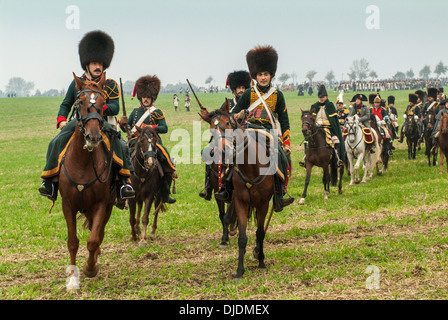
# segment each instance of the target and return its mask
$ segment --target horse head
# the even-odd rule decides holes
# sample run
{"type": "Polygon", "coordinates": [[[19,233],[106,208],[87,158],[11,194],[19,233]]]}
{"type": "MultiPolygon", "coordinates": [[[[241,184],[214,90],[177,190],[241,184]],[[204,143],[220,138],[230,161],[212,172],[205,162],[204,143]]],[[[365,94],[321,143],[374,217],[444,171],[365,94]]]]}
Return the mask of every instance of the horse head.
{"type": "Polygon", "coordinates": [[[305,111],[301,109],[302,114],[301,118],[302,124],[302,132],[305,138],[307,138],[311,136],[315,131],[316,127],[316,123],[315,116],[309,111],[305,111]]]}
{"type": "Polygon", "coordinates": [[[357,135],[357,130],[361,127],[359,122],[358,117],[354,116],[348,116],[345,120],[345,125],[344,125],[347,130],[347,133],[350,143],[354,143],[355,140],[357,135]]]}
{"type": "Polygon", "coordinates": [[[91,151],[101,143],[102,139],[102,131],[104,127],[103,109],[105,104],[104,89],[106,76],[104,73],[99,83],[93,81],[87,80],[84,82],[73,73],[78,93],[76,98],[75,107],[76,117],[80,131],[83,133],[86,143],[84,148],[91,151]]]}
{"type": "Polygon", "coordinates": [[[210,129],[212,136],[214,136],[217,144],[218,150],[224,150],[233,148],[233,131],[239,127],[235,119],[229,114],[230,108],[230,104],[227,98],[221,109],[209,112],[204,108],[201,109],[200,115],[202,119],[210,125],[210,129]]]}
{"type": "Polygon", "coordinates": [[[442,134],[447,134],[448,132],[448,115],[446,112],[442,117],[440,121],[440,129],[442,134]]]}
{"type": "Polygon", "coordinates": [[[432,109],[431,111],[427,112],[425,116],[425,118],[426,128],[432,131],[434,123],[435,123],[435,113],[432,109]]]}
{"type": "Polygon", "coordinates": [[[160,140],[159,136],[151,126],[146,126],[142,128],[135,126],[137,130],[138,134],[136,145],[136,157],[144,162],[139,164],[147,171],[149,171],[154,167],[156,163],[156,155],[157,147],[156,143],[160,140]]]}

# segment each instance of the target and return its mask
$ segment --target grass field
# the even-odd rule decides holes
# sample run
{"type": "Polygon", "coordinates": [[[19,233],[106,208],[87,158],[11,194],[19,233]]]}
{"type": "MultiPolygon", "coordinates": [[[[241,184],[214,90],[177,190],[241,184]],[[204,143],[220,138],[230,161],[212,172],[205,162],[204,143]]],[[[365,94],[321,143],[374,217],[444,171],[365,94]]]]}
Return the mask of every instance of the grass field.
{"type": "MultiPolygon", "coordinates": [[[[228,250],[220,249],[221,227],[215,202],[202,200],[198,195],[204,180],[204,165],[200,163],[178,163],[177,202],[159,217],[157,236],[145,249],[130,241],[129,212],[114,208],[102,247],[101,268],[97,277],[90,280],[81,275],[81,288],[77,294],[66,292],[65,271],[70,261],[66,246],[67,232],[59,198],[50,214],[51,202],[38,194],[48,143],[56,135],[55,120],[62,98],[30,98],[0,99],[0,147],[0,299],[157,299],[178,300],[203,299],[274,300],[304,299],[447,299],[448,265],[447,173],[440,175],[437,167],[427,167],[423,146],[415,161],[407,160],[406,144],[393,143],[396,147],[388,172],[382,176],[375,176],[364,185],[348,186],[349,177],[345,174],[342,195],[333,186],[328,201],[323,200],[322,170],[314,168],[305,206],[299,206],[296,202],[273,216],[265,241],[267,271],[260,271],[251,253],[255,240],[255,226],[253,222],[249,226],[249,239],[245,262],[246,272],[242,281],[233,281],[237,265],[237,237],[231,238],[228,250]],[[369,287],[373,276],[376,280],[377,288],[369,287]]],[[[303,190],[305,170],[297,165],[303,156],[300,109],[307,109],[317,100],[316,96],[298,97],[296,92],[285,92],[290,119],[294,169],[288,191],[298,200],[303,190]]],[[[179,141],[170,141],[170,133],[176,129],[185,128],[193,138],[193,121],[199,121],[197,103],[192,101],[191,112],[187,113],[181,103],[180,111],[174,112],[170,95],[160,95],[156,104],[165,111],[170,132],[162,138],[169,151],[179,141]]],[[[218,108],[229,94],[198,94],[202,104],[210,110],[218,108]]],[[[86,239],[90,233],[79,224],[80,249],[78,253],[78,266],[82,268],[87,258],[86,239]]],[[[407,105],[408,92],[393,92],[400,117],[407,105]]],[[[126,97],[128,114],[138,102],[126,97]]],[[[348,106],[353,93],[345,93],[344,100],[348,106]]],[[[331,101],[336,101],[337,92],[329,92],[331,101]]],[[[202,132],[209,130],[203,122],[202,132]]],[[[383,99],[390,93],[382,92],[383,99]]],[[[190,156],[194,156],[192,146],[190,156]]]]}

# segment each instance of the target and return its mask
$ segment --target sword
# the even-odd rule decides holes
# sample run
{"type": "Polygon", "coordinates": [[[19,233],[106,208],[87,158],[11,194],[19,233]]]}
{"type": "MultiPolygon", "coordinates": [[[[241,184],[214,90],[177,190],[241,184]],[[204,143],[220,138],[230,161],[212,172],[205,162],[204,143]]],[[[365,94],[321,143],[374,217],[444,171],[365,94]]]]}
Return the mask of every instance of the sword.
{"type": "MultiPolygon", "coordinates": [[[[124,97],[122,81],[121,77],[120,79],[120,87],[122,100],[123,114],[124,117],[127,117],[126,112],[124,97]]],[[[129,128],[129,126],[127,122],[125,124],[125,128],[127,135],[128,141],[132,138],[132,134],[129,128]]]]}
{"type": "Polygon", "coordinates": [[[203,107],[196,95],[188,79],[186,79],[187,82],[191,90],[194,95],[197,102],[201,109],[207,109],[203,107]]]}

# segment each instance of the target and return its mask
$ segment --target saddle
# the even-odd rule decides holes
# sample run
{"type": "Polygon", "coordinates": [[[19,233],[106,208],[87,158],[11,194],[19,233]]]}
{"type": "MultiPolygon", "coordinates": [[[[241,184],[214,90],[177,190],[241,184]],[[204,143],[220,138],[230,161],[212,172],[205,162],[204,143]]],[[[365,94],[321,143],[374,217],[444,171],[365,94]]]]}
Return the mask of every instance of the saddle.
{"type": "MultiPolygon", "coordinates": [[[[362,129],[364,142],[369,145],[374,143],[375,141],[375,139],[370,128],[364,127],[362,129]]],[[[345,141],[348,134],[347,128],[344,128],[343,134],[344,140],[345,141]]]]}

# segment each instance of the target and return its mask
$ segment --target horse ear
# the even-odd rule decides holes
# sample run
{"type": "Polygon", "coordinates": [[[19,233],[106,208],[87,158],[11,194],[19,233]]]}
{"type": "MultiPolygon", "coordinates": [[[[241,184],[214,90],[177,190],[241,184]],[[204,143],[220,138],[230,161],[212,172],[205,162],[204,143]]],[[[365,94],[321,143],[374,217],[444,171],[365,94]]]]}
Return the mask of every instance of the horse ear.
{"type": "Polygon", "coordinates": [[[81,91],[83,86],[84,86],[84,83],[80,78],[79,79],[73,71],[73,75],[75,80],[76,88],[81,91]]]}
{"type": "Polygon", "coordinates": [[[141,133],[142,129],[138,126],[135,125],[134,127],[135,127],[139,134],[141,133]]]}
{"type": "Polygon", "coordinates": [[[302,114],[304,113],[304,111],[301,107],[300,109],[302,114]]]}
{"type": "Polygon", "coordinates": [[[226,100],[222,108],[223,111],[227,113],[230,113],[230,106],[229,99],[227,98],[224,99],[226,100]]]}
{"type": "Polygon", "coordinates": [[[101,80],[99,82],[100,87],[103,89],[104,89],[107,77],[106,79],[106,72],[104,72],[102,78],[101,76],[101,80]]]}
{"type": "Polygon", "coordinates": [[[198,113],[203,120],[209,123],[211,123],[211,119],[206,115],[209,113],[207,109],[203,107],[201,107],[201,109],[199,113],[198,113]]]}

